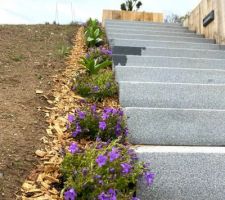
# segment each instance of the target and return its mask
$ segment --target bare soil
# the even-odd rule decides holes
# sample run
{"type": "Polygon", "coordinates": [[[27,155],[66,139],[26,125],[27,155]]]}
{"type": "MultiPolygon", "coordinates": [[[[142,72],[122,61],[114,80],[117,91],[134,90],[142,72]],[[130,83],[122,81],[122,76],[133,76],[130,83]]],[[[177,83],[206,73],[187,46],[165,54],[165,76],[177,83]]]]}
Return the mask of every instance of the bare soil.
{"type": "Polygon", "coordinates": [[[51,99],[51,89],[53,85],[53,79],[54,75],[59,74],[64,70],[67,47],[72,47],[72,41],[79,26],[35,25],[17,25],[15,26],[0,26],[0,200],[11,200],[16,199],[16,195],[19,191],[19,189],[25,178],[38,162],[38,159],[34,153],[36,149],[40,149],[42,145],[40,139],[44,136],[47,125],[45,122],[45,115],[40,108],[49,106],[44,95],[51,99]],[[36,94],[36,90],[43,90],[44,94],[36,94]]]}

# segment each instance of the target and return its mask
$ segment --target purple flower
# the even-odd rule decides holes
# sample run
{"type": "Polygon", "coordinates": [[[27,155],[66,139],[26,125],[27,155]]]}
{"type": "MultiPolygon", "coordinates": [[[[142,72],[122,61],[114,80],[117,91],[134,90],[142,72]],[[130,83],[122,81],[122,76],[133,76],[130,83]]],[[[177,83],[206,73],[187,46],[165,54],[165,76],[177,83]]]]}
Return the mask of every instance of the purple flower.
{"type": "Polygon", "coordinates": [[[81,111],[79,111],[78,114],[80,119],[84,119],[86,115],[86,113],[81,111]]]}
{"type": "Polygon", "coordinates": [[[108,55],[112,55],[112,51],[105,48],[102,48],[100,49],[102,54],[108,55]]]}
{"type": "Polygon", "coordinates": [[[100,179],[101,177],[101,175],[95,175],[95,179],[100,179]]]}
{"type": "Polygon", "coordinates": [[[105,113],[110,114],[111,114],[113,109],[111,108],[105,108],[104,111],[105,113]]]}
{"type": "Polygon", "coordinates": [[[131,171],[132,167],[130,164],[126,163],[122,163],[121,165],[122,169],[122,173],[127,174],[131,171]]]}
{"type": "Polygon", "coordinates": [[[119,136],[121,131],[121,124],[119,123],[117,123],[115,129],[116,136],[119,136]]]}
{"type": "Polygon", "coordinates": [[[120,116],[123,116],[124,114],[124,112],[120,109],[119,108],[118,112],[120,116]]]}
{"type": "Polygon", "coordinates": [[[83,168],[82,171],[82,173],[85,177],[87,175],[88,171],[88,169],[87,168],[83,168]]]}
{"type": "Polygon", "coordinates": [[[96,104],[95,104],[91,106],[91,108],[92,112],[96,112],[96,104]]]}
{"type": "Polygon", "coordinates": [[[77,144],[73,142],[70,146],[69,148],[69,152],[73,154],[74,154],[79,151],[79,148],[77,144]]]}
{"type": "Polygon", "coordinates": [[[73,137],[76,137],[79,133],[83,132],[82,131],[80,126],[77,122],[76,129],[72,134],[73,137]]]}
{"type": "Polygon", "coordinates": [[[99,122],[99,129],[103,130],[104,131],[105,130],[107,126],[106,122],[102,121],[103,122],[99,122]]]}
{"type": "Polygon", "coordinates": [[[127,127],[125,130],[125,135],[126,137],[129,133],[129,131],[127,127]]]}
{"type": "Polygon", "coordinates": [[[77,195],[76,191],[72,188],[68,190],[64,193],[64,196],[65,200],[75,200],[77,196],[77,195]]]}
{"type": "Polygon", "coordinates": [[[99,91],[99,87],[98,86],[94,86],[93,89],[94,92],[98,92],[99,91]]]}
{"type": "Polygon", "coordinates": [[[146,172],[144,176],[146,181],[147,185],[150,186],[152,185],[155,177],[155,174],[150,172],[146,172]]]}
{"type": "Polygon", "coordinates": [[[135,197],[133,197],[132,200],[141,200],[139,198],[135,197]]]}
{"type": "Polygon", "coordinates": [[[107,120],[109,118],[109,114],[105,113],[103,113],[102,118],[103,120],[107,120]]]}
{"type": "Polygon", "coordinates": [[[110,168],[109,171],[110,173],[114,173],[115,171],[115,169],[114,168],[110,168]]]}
{"type": "Polygon", "coordinates": [[[96,160],[96,162],[97,162],[99,167],[101,167],[105,165],[107,161],[107,157],[103,155],[99,155],[96,160]]]}
{"type": "Polygon", "coordinates": [[[71,124],[75,119],[75,116],[70,114],[68,116],[68,120],[71,124]]]}
{"type": "Polygon", "coordinates": [[[99,195],[98,196],[98,200],[117,200],[116,193],[117,192],[113,189],[109,189],[107,193],[103,192],[99,195]]]}
{"type": "Polygon", "coordinates": [[[108,153],[110,154],[108,154],[110,158],[110,162],[112,162],[120,157],[120,154],[117,149],[113,147],[112,151],[110,152],[108,153]]]}
{"type": "Polygon", "coordinates": [[[88,52],[86,55],[87,60],[89,57],[90,59],[90,54],[88,52]]]}

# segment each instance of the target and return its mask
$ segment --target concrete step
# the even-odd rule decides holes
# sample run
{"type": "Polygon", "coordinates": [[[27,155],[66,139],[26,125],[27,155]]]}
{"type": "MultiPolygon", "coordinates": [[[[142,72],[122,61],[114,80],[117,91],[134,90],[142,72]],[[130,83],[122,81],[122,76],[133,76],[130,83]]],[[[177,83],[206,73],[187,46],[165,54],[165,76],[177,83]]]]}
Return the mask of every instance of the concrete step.
{"type": "Polygon", "coordinates": [[[142,107],[165,108],[172,108],[207,109],[225,109],[225,84],[200,84],[178,83],[167,83],[145,82],[119,82],[119,93],[120,103],[122,107],[142,107]]]}
{"type": "Polygon", "coordinates": [[[225,147],[168,147],[170,146],[160,147],[143,146],[136,149],[138,156],[141,161],[149,162],[151,170],[156,173],[155,179],[152,187],[147,187],[145,180],[140,180],[138,184],[138,189],[137,194],[140,199],[147,200],[224,200],[225,194],[225,147]]]}
{"type": "Polygon", "coordinates": [[[118,82],[123,81],[147,82],[158,82],[181,83],[189,83],[210,84],[225,84],[225,70],[204,69],[188,68],[168,68],[146,67],[124,66],[117,66],[115,69],[116,79],[118,82]]]}
{"type": "Polygon", "coordinates": [[[137,66],[158,67],[162,67],[183,68],[192,68],[211,69],[225,69],[225,60],[223,59],[216,59],[196,58],[176,57],[155,56],[142,56],[126,55],[128,56],[122,55],[113,55],[113,60],[114,66],[120,66],[118,65],[125,66],[137,66]]]}
{"type": "Polygon", "coordinates": [[[177,36],[173,36],[171,33],[171,36],[167,36],[153,35],[147,35],[129,34],[112,33],[108,33],[107,35],[108,39],[120,38],[121,39],[133,39],[137,40],[139,39],[144,40],[148,40],[165,41],[178,41],[183,42],[206,43],[215,43],[215,40],[211,39],[200,38],[196,37],[189,37],[177,36]]]}
{"type": "Polygon", "coordinates": [[[153,47],[172,48],[184,48],[197,49],[201,49],[208,50],[206,49],[213,50],[223,50],[225,49],[223,45],[214,44],[206,43],[196,43],[184,42],[180,42],[172,41],[174,42],[168,41],[162,41],[146,40],[142,40],[124,39],[115,38],[109,40],[110,46],[117,46],[136,47],[153,47]]]}
{"type": "MultiPolygon", "coordinates": [[[[140,31],[141,30],[146,31],[160,31],[171,32],[175,32],[180,33],[178,32],[185,33],[196,33],[193,31],[191,31],[186,28],[175,28],[159,26],[144,26],[146,27],[141,27],[140,31]]],[[[108,25],[107,27],[106,25],[106,30],[109,29],[123,29],[129,31],[136,30],[138,29],[134,26],[130,26],[116,25],[108,25]]]]}
{"type": "Polygon", "coordinates": [[[162,26],[179,27],[183,27],[181,23],[168,23],[154,22],[140,21],[136,21],[120,20],[106,20],[105,23],[106,27],[108,25],[119,25],[117,24],[124,25],[135,26],[144,25],[151,26],[149,25],[155,26],[155,25],[159,26],[158,25],[162,26]]]}
{"type": "MultiPolygon", "coordinates": [[[[156,29],[149,30],[135,29],[131,29],[115,28],[107,28],[106,31],[108,33],[118,34],[116,33],[125,34],[133,34],[156,35],[171,35],[171,31],[166,29],[167,30],[154,30],[156,29]]],[[[194,33],[190,32],[173,32],[173,36],[177,36],[192,37],[198,37],[203,38],[203,35],[198,35],[194,33]]]]}
{"type": "MultiPolygon", "coordinates": [[[[224,124],[225,116],[225,110],[196,109],[158,108],[152,108],[128,107],[124,109],[127,119],[129,134],[129,140],[132,144],[153,145],[173,145],[178,146],[182,145],[187,146],[187,145],[194,146],[225,146],[225,122],[224,124]]],[[[129,91],[126,92],[129,94],[129,91]]]]}
{"type": "Polygon", "coordinates": [[[112,22],[113,21],[109,22],[110,21],[106,22],[105,23],[105,27],[107,28],[109,26],[123,26],[125,30],[126,27],[161,27],[166,28],[183,29],[187,29],[187,28],[177,24],[167,23],[160,23],[146,22],[148,23],[144,22],[140,23],[141,22],[135,22],[131,21],[131,22],[118,21],[112,22]]]}
{"type": "Polygon", "coordinates": [[[113,54],[132,55],[154,56],[160,56],[177,57],[181,57],[200,58],[204,58],[221,59],[225,59],[225,53],[224,51],[208,50],[199,50],[193,49],[175,48],[171,48],[151,47],[145,48],[135,47],[129,47],[117,46],[113,46],[112,49],[113,54]]]}

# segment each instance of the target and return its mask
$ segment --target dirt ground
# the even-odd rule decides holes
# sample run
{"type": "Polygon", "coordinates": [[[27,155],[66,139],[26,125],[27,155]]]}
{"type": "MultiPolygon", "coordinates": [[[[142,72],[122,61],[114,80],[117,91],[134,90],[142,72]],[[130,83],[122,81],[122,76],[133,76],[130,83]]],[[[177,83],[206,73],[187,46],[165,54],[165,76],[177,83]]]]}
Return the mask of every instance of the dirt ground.
{"type": "Polygon", "coordinates": [[[14,200],[24,179],[34,167],[38,161],[34,154],[35,150],[41,148],[41,143],[40,139],[45,135],[45,130],[47,125],[45,122],[44,113],[38,108],[48,106],[46,99],[41,95],[45,95],[51,98],[50,90],[53,84],[53,76],[62,72],[65,67],[65,60],[68,49],[72,44],[71,42],[77,30],[77,26],[38,25],[26,26],[0,26],[0,200],[14,200]],[[36,94],[36,90],[43,90],[43,94],[36,94]]]}

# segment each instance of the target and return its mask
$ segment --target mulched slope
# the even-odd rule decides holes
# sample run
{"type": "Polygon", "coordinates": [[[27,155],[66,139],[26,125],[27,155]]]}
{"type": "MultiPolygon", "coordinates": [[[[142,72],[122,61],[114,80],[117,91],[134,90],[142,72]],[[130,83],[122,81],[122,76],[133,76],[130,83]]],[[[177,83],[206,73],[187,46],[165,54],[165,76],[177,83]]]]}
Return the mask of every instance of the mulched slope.
{"type": "MultiPolygon", "coordinates": [[[[42,161],[40,165],[35,169],[27,179],[22,186],[22,200],[48,200],[50,199],[55,200],[59,200],[63,199],[63,193],[60,194],[60,190],[62,187],[60,180],[59,168],[62,161],[62,155],[66,150],[65,148],[71,143],[71,139],[69,139],[70,133],[66,133],[66,129],[67,117],[68,113],[73,112],[75,108],[80,108],[83,104],[84,99],[74,93],[71,89],[71,81],[75,74],[82,70],[79,63],[80,57],[85,56],[86,52],[86,48],[84,38],[84,29],[82,26],[78,31],[78,32],[75,38],[75,45],[68,60],[68,62],[64,73],[54,78],[55,86],[53,90],[54,96],[54,101],[52,101],[53,108],[49,111],[45,109],[46,115],[48,116],[47,121],[49,125],[48,127],[46,136],[43,141],[45,145],[45,149],[37,150],[36,153],[40,157],[42,161]]],[[[112,99],[106,99],[105,101],[98,104],[98,108],[105,106],[111,106],[118,107],[118,101],[117,97],[112,99]]],[[[88,144],[85,140],[81,141],[84,146],[88,144]]]]}
{"type": "Polygon", "coordinates": [[[45,135],[47,124],[45,120],[46,113],[42,111],[44,107],[50,107],[52,96],[50,91],[54,84],[53,79],[55,75],[64,71],[65,63],[65,59],[57,52],[63,45],[68,46],[72,45],[71,40],[77,30],[77,26],[36,25],[30,26],[25,26],[20,25],[16,26],[0,26],[0,144],[1,148],[0,157],[0,200],[7,200],[16,199],[16,194],[21,186],[25,178],[34,167],[38,160],[35,156],[34,151],[42,146],[40,139],[45,135]],[[35,90],[40,90],[44,93],[36,94],[35,90]]]}

